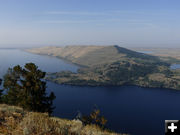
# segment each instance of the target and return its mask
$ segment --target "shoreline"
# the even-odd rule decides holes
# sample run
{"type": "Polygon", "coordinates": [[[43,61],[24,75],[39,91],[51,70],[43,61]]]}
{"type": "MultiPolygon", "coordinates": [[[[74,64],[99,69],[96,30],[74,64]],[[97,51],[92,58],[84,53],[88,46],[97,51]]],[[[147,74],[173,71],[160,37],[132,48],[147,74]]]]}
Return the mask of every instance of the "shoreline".
{"type": "MultiPolygon", "coordinates": [[[[90,78],[90,80],[83,80],[81,77],[79,81],[85,81],[83,82],[79,82],[81,83],[76,82],[72,82],[70,81],[74,81],[69,78],[71,77],[66,77],[64,78],[69,79],[65,82],[58,82],[58,80],[54,80],[53,82],[53,79],[54,78],[46,79],[44,79],[55,83],[58,84],[63,85],[80,86],[89,86],[93,87],[102,86],[127,86],[131,85],[145,88],[161,88],[165,89],[180,90],[180,88],[172,87],[166,87],[167,83],[163,82],[163,83],[165,83],[159,86],[147,85],[147,84],[143,82],[140,82],[144,84],[140,85],[136,84],[131,84],[127,85],[128,83],[128,82],[124,84],[123,83],[125,82],[118,82],[123,84],[110,84],[105,82],[99,81],[99,82],[95,80],[91,80],[93,81],[92,83],[90,78]],[[165,85],[165,87],[161,86],[164,85],[165,85]]],[[[30,51],[26,50],[28,49],[23,49],[23,51],[33,54],[35,54],[45,56],[56,57],[56,58],[77,66],[78,66],[78,68],[76,72],[77,75],[81,75],[78,72],[79,69],[88,68],[89,68],[89,67],[78,64],[59,56],[55,56],[46,54],[34,53],[30,51]]],[[[177,69],[171,69],[171,66],[175,64],[176,64],[176,63],[169,65],[169,70],[179,70],[177,69]]],[[[56,79],[59,77],[55,77],[54,79],[56,79]]],[[[178,87],[180,86],[178,85],[174,85],[178,87]]],[[[148,82],[146,83],[151,83],[152,82],[148,82]]],[[[57,72],[55,73],[59,73],[61,72],[57,72]]],[[[52,75],[48,76],[51,77],[51,76],[52,75]]],[[[77,80],[73,80],[75,81],[77,81],[77,80]]],[[[178,80],[175,81],[178,82],[178,80]]],[[[49,73],[52,74],[54,73],[49,73]]],[[[136,81],[135,79],[134,81],[136,81]]]]}
{"type": "Polygon", "coordinates": [[[91,85],[85,84],[87,85],[81,84],[77,85],[79,84],[74,84],[62,83],[58,83],[58,82],[46,79],[45,78],[46,81],[57,84],[58,85],[70,86],[79,87],[93,87],[91,88],[98,87],[118,87],[129,86],[133,86],[142,88],[153,89],[163,89],[176,91],[180,91],[180,89],[169,88],[165,87],[155,87],[151,86],[153,87],[149,86],[136,85],[134,84],[135,85],[131,84],[127,85],[129,84],[115,85],[109,85],[111,84],[103,85],[91,85]]]}

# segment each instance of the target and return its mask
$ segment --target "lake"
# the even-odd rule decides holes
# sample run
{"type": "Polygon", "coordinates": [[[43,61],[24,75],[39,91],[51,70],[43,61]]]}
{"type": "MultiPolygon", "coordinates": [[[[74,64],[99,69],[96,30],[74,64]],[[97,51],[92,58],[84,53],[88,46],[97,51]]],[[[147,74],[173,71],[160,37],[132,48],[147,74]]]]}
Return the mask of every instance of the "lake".
{"type": "MultiPolygon", "coordinates": [[[[74,119],[79,111],[83,114],[87,114],[92,110],[94,106],[98,106],[102,113],[108,120],[108,127],[114,131],[122,133],[129,133],[133,135],[164,135],[164,120],[180,119],[180,92],[175,90],[164,89],[156,88],[143,88],[135,86],[123,86],[115,87],[111,86],[107,87],[97,87],[77,86],[59,85],[51,82],[47,82],[48,92],[52,91],[55,93],[56,97],[54,104],[56,107],[53,114],[60,117],[65,118],[74,119]]],[[[55,72],[65,70],[70,70],[76,72],[78,68],[77,66],[54,57],[32,54],[16,49],[0,49],[0,76],[2,77],[5,73],[8,68],[18,64],[23,65],[28,62],[32,62],[39,66],[39,68],[47,72],[55,72]]]]}
{"type": "Polygon", "coordinates": [[[153,54],[155,52],[151,51],[138,51],[136,52],[147,54],[153,54]]]}
{"type": "Polygon", "coordinates": [[[170,68],[174,70],[176,69],[180,69],[180,64],[172,64],[170,68]]]}

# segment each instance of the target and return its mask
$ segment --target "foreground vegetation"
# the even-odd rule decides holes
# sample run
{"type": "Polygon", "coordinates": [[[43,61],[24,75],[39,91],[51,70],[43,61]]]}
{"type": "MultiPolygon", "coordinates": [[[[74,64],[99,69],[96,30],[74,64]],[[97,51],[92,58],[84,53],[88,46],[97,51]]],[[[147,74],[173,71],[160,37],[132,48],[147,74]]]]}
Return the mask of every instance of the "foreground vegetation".
{"type": "Polygon", "coordinates": [[[70,120],[62,119],[55,117],[51,117],[46,113],[30,112],[26,111],[19,107],[13,106],[9,106],[5,104],[0,104],[0,134],[7,135],[126,135],[124,134],[120,134],[114,133],[104,130],[103,130],[99,127],[95,125],[85,125],[79,120],[70,120]]]}
{"type": "Polygon", "coordinates": [[[67,47],[48,47],[28,50],[29,52],[46,55],[50,55],[62,58],[70,61],[81,66],[77,73],[69,72],[71,71],[66,71],[54,73],[49,73],[46,79],[54,82],[62,84],[77,85],[88,85],[92,86],[103,85],[136,85],[146,87],[153,87],[168,88],[180,90],[180,70],[171,70],[170,65],[174,62],[180,62],[178,59],[172,58],[164,58],[140,53],[133,51],[117,46],[69,46],[67,47]]]}
{"type": "Polygon", "coordinates": [[[27,63],[22,69],[22,67],[18,65],[13,67],[14,68],[9,68],[3,79],[3,88],[0,92],[0,101],[1,103],[5,103],[11,105],[15,105],[20,106],[25,109],[31,111],[44,112],[48,112],[50,115],[54,109],[53,104],[53,100],[55,99],[55,95],[52,91],[49,96],[47,95],[46,90],[46,82],[42,80],[45,77],[46,73],[39,70],[37,66],[33,63],[27,63]]]}
{"type": "Polygon", "coordinates": [[[27,63],[24,68],[18,65],[8,70],[4,77],[0,82],[1,84],[3,81],[3,88],[0,92],[0,134],[7,135],[11,135],[9,134],[16,135],[103,135],[115,135],[115,133],[111,133],[105,130],[105,125],[107,121],[100,113],[100,110],[98,109],[93,110],[89,115],[85,116],[78,117],[77,120],[71,120],[73,121],[52,117],[50,117],[53,111],[54,107],[52,106],[55,96],[52,91],[49,96],[46,93],[46,82],[43,80],[46,74],[47,73],[40,71],[35,64],[31,63],[27,63]],[[16,105],[14,106],[8,106],[10,105],[16,105]]]}

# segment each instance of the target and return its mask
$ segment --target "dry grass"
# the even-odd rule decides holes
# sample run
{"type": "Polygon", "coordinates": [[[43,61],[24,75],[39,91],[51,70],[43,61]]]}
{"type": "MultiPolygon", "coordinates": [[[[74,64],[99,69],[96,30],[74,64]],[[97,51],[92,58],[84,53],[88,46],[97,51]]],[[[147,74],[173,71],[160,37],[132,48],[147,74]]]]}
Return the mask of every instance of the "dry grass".
{"type": "Polygon", "coordinates": [[[111,133],[107,131],[103,131],[98,127],[95,125],[90,125],[84,126],[81,121],[77,120],[70,120],[62,119],[54,117],[49,117],[47,113],[27,112],[25,111],[21,108],[13,106],[9,106],[4,104],[0,104],[0,135],[119,135],[121,134],[111,133]]]}
{"type": "Polygon", "coordinates": [[[149,77],[150,80],[158,81],[162,82],[166,80],[167,79],[164,74],[160,73],[153,73],[155,74],[150,74],[149,77]]]}
{"type": "Polygon", "coordinates": [[[44,47],[40,48],[28,49],[27,51],[32,53],[45,54],[46,54],[54,56],[59,56],[64,58],[67,57],[71,57],[76,58],[83,57],[84,55],[88,53],[105,47],[101,46],[67,46],[65,47],[44,47]]]}
{"type": "Polygon", "coordinates": [[[114,62],[120,59],[122,59],[127,55],[119,53],[115,46],[111,46],[68,46],[64,47],[48,47],[36,48],[25,50],[31,53],[46,55],[54,56],[59,57],[77,64],[89,67],[91,66],[114,62]]]}

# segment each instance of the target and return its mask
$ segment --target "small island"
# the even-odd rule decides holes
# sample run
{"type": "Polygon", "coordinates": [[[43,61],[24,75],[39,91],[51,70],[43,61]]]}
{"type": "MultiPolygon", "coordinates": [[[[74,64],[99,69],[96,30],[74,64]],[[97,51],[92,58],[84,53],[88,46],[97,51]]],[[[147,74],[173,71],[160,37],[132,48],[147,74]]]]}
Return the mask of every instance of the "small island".
{"type": "Polygon", "coordinates": [[[65,71],[53,73],[48,73],[46,79],[60,84],[77,85],[102,86],[112,85],[116,86],[121,85],[135,85],[145,87],[168,88],[178,90],[180,90],[180,69],[172,70],[170,68],[171,64],[175,62],[180,62],[180,60],[174,58],[168,57],[163,57],[155,56],[134,51],[115,45],[111,46],[76,46],[54,47],[50,47],[36,48],[25,50],[29,52],[37,54],[44,55],[54,56],[71,62],[80,66],[76,74],[70,71],[65,71]]]}

